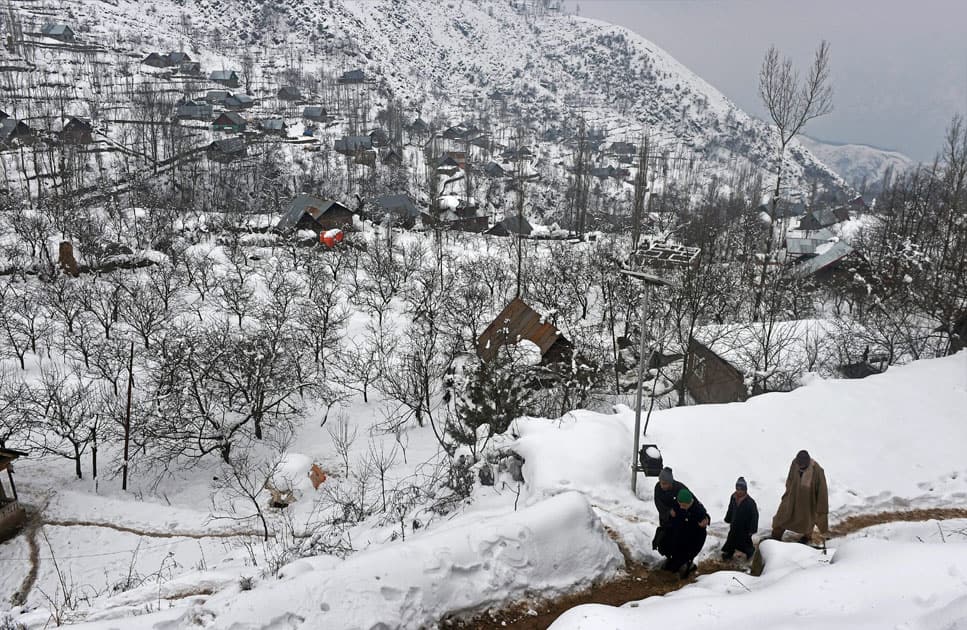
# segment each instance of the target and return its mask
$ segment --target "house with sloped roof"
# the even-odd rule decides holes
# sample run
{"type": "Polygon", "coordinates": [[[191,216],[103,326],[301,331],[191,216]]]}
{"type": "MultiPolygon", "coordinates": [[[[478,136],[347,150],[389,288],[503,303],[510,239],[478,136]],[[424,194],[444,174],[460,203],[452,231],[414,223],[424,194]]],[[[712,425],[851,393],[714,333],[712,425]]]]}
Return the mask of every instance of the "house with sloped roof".
{"type": "Polygon", "coordinates": [[[350,209],[336,201],[325,199],[309,194],[302,193],[291,200],[277,222],[275,228],[277,232],[288,233],[305,229],[312,230],[318,233],[332,229],[344,229],[353,225],[353,213],[350,209]]]}
{"type": "Polygon", "coordinates": [[[0,541],[3,541],[16,534],[26,520],[26,513],[24,507],[20,504],[13,475],[13,462],[21,457],[25,457],[28,453],[0,446],[0,474],[6,473],[9,483],[9,490],[5,489],[5,484],[0,476],[0,541]]]}
{"type": "Polygon", "coordinates": [[[339,139],[334,142],[334,150],[339,153],[345,155],[354,155],[360,152],[369,151],[373,149],[372,139],[367,135],[358,135],[356,136],[345,136],[339,139]]]}
{"type": "Polygon", "coordinates": [[[33,130],[24,122],[15,118],[9,117],[4,119],[0,123],[0,144],[7,145],[11,145],[17,143],[25,143],[33,139],[34,134],[33,130]]]}
{"type": "Polygon", "coordinates": [[[392,195],[384,195],[366,200],[366,209],[373,221],[383,223],[387,222],[408,229],[415,227],[417,223],[432,224],[436,220],[415,204],[411,197],[405,194],[394,194],[392,195]]]}
{"type": "Polygon", "coordinates": [[[233,88],[237,88],[239,85],[239,78],[236,72],[231,70],[217,70],[210,73],[209,80],[233,88]]]}
{"type": "Polygon", "coordinates": [[[247,125],[247,121],[241,116],[234,112],[227,111],[220,114],[212,123],[213,131],[219,131],[237,133],[244,131],[247,125]]]}
{"type": "Polygon", "coordinates": [[[169,52],[166,56],[168,61],[168,65],[173,66],[179,66],[184,63],[193,61],[188,53],[181,51],[176,51],[174,52],[169,52]]]}
{"type": "Polygon", "coordinates": [[[226,109],[239,110],[247,109],[251,107],[255,104],[255,98],[247,94],[231,94],[225,98],[222,104],[226,109]]]}
{"type": "Polygon", "coordinates": [[[844,207],[813,209],[805,213],[799,222],[799,230],[816,230],[832,226],[850,220],[849,207],[844,207]]]}
{"type": "Polygon", "coordinates": [[[528,236],[533,232],[533,228],[526,218],[515,215],[510,215],[501,220],[486,232],[488,235],[505,236],[517,235],[524,236],[528,236]]]}
{"type": "Polygon", "coordinates": [[[227,163],[237,159],[244,158],[247,154],[247,145],[242,137],[233,137],[216,140],[209,144],[206,150],[207,157],[211,160],[223,163],[227,163]]]}
{"type": "Polygon", "coordinates": [[[213,118],[213,109],[212,105],[202,101],[189,100],[176,105],[175,117],[179,119],[200,120],[209,121],[213,118]]]}
{"type": "Polygon", "coordinates": [[[66,144],[81,145],[89,144],[93,143],[93,128],[90,122],[84,119],[76,117],[70,117],[64,125],[58,136],[61,142],[66,144]]]}
{"type": "Polygon", "coordinates": [[[259,128],[262,132],[276,135],[285,136],[287,133],[287,126],[283,119],[279,117],[260,119],[258,123],[259,128]]]}
{"type": "Polygon", "coordinates": [[[163,68],[168,66],[168,60],[165,56],[157,52],[150,52],[141,62],[140,64],[158,68],[163,68]]]}
{"type": "Polygon", "coordinates": [[[833,240],[816,248],[814,256],[804,260],[791,268],[791,275],[800,278],[806,278],[835,268],[856,251],[849,244],[842,240],[833,240]]]}
{"type": "Polygon", "coordinates": [[[516,345],[525,340],[536,345],[540,352],[542,365],[546,365],[570,360],[574,350],[573,345],[560,330],[548,322],[547,318],[537,312],[517,296],[498,315],[476,340],[476,354],[485,362],[493,361],[502,347],[516,345]]]}
{"type": "Polygon", "coordinates": [[[343,72],[341,76],[336,80],[340,84],[358,84],[366,81],[366,74],[360,69],[355,69],[349,71],[343,72]]]}
{"type": "Polygon", "coordinates": [[[380,150],[380,160],[384,165],[397,167],[403,164],[403,154],[401,150],[391,147],[386,147],[380,150]]]}
{"type": "Polygon", "coordinates": [[[766,321],[702,326],[695,329],[689,343],[690,366],[684,379],[689,393],[697,403],[723,403],[741,401],[761,393],[790,391],[797,388],[807,373],[817,373],[829,377],[846,377],[863,376],[878,371],[871,362],[865,375],[856,369],[859,364],[874,361],[873,355],[879,355],[880,351],[872,351],[861,335],[856,335],[856,329],[831,320],[808,319],[787,321],[766,321]]]}
{"type": "Polygon", "coordinates": [[[491,161],[484,166],[483,169],[484,174],[488,176],[497,178],[504,177],[508,174],[503,167],[501,167],[498,163],[491,161]]]}
{"type": "Polygon", "coordinates": [[[786,249],[789,256],[795,258],[816,256],[816,251],[837,237],[825,227],[817,230],[803,230],[795,229],[786,231],[786,249]]]}
{"type": "Polygon", "coordinates": [[[294,86],[283,86],[278,91],[276,96],[279,100],[296,101],[302,100],[302,96],[300,90],[294,86]]]}
{"type": "Polygon", "coordinates": [[[45,24],[41,30],[41,35],[55,39],[64,42],[71,42],[75,41],[75,34],[71,27],[66,24],[60,23],[45,24]]]}
{"type": "Polygon", "coordinates": [[[201,75],[201,62],[191,61],[180,63],[178,67],[178,72],[185,75],[196,76],[201,75]]]}
{"type": "Polygon", "coordinates": [[[327,112],[325,108],[321,106],[306,106],[303,111],[303,117],[308,120],[316,122],[325,122],[327,119],[327,112]]]}

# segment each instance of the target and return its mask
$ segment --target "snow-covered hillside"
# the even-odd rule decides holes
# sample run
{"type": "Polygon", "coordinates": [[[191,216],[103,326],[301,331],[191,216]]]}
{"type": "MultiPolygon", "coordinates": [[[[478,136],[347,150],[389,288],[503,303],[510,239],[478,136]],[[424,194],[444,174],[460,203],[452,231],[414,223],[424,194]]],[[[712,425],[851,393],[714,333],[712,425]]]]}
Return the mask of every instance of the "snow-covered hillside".
{"type": "MultiPolygon", "coordinates": [[[[565,180],[564,166],[573,150],[566,145],[577,133],[579,118],[591,129],[604,130],[603,148],[616,141],[636,142],[648,136],[656,175],[684,183],[707,182],[714,176],[727,188],[749,171],[771,173],[776,158],[770,127],[749,117],[725,97],[654,44],[622,27],[551,11],[536,15],[518,8],[509,0],[442,2],[434,0],[331,0],[319,3],[295,0],[267,4],[238,0],[159,1],[151,4],[122,0],[110,4],[93,0],[65,0],[56,11],[37,14],[30,2],[15,3],[33,20],[60,20],[74,24],[82,41],[108,43],[135,63],[151,51],[185,50],[201,61],[205,76],[212,69],[237,70],[255,98],[269,100],[289,77],[335,75],[358,67],[374,82],[367,120],[392,99],[403,107],[406,120],[438,121],[437,131],[467,119],[474,120],[498,142],[508,147],[520,127],[538,147],[539,169],[548,181],[565,180]]],[[[799,146],[790,148],[786,173],[791,191],[817,183],[821,189],[840,190],[844,181],[799,146]]],[[[348,105],[341,96],[324,95],[318,82],[308,101],[322,100],[345,117],[348,105]]],[[[188,98],[218,86],[202,80],[180,86],[188,98]]],[[[595,157],[600,166],[616,163],[616,156],[602,152],[595,157]]],[[[79,94],[79,111],[93,96],[79,94]]]]}
{"type": "Polygon", "coordinates": [[[824,142],[805,136],[801,136],[797,139],[811,153],[837,173],[853,187],[860,188],[878,186],[889,169],[895,175],[901,175],[916,166],[916,162],[907,156],[899,152],[858,144],[836,144],[824,142]]]}

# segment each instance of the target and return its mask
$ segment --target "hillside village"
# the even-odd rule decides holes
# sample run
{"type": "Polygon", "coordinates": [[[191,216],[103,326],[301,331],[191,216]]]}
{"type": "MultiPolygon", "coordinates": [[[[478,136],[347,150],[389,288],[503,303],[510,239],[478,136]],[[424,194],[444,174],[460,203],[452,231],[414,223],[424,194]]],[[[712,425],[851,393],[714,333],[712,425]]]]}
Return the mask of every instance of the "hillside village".
{"type": "MultiPolygon", "coordinates": [[[[777,160],[773,128],[749,116],[659,48],[626,29],[578,17],[554,0],[249,2],[222,0],[155,2],[10,0],[2,11],[0,70],[0,599],[0,627],[172,628],[507,627],[569,598],[627,579],[654,585],[652,489],[632,447],[642,437],[692,482],[710,510],[724,511],[713,467],[750,476],[764,511],[775,508],[788,458],[806,441],[833,470],[830,505],[845,519],[889,511],[959,509],[964,495],[957,454],[967,323],[966,129],[954,120],[933,165],[892,173],[862,194],[794,140],[777,160]],[[865,441],[875,417],[854,422],[864,404],[885,421],[870,457],[895,456],[918,404],[929,404],[940,447],[924,460],[916,481],[893,472],[874,482],[831,436],[865,441]],[[716,449],[731,439],[727,417],[760,452],[739,470],[716,449]],[[944,387],[929,403],[919,400],[932,382],[944,387]]],[[[771,568],[753,588],[770,589],[800,556],[766,545],[771,568]]],[[[700,580],[760,579],[704,557],[700,580]]],[[[716,512],[707,553],[728,530],[716,512]]]]}

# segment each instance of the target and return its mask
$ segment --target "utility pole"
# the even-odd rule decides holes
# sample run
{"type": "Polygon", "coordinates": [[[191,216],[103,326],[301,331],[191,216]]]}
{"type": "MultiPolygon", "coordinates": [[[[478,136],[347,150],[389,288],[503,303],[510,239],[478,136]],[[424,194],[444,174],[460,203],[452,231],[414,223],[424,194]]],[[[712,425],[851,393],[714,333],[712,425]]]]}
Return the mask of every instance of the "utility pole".
{"type": "Polygon", "coordinates": [[[131,420],[131,411],[133,387],[133,371],[134,341],[131,342],[128,366],[128,374],[129,378],[128,383],[126,408],[124,426],[124,439],[123,452],[122,475],[122,490],[127,491],[129,463],[129,451],[131,420]]]}
{"type": "MultiPolygon", "coordinates": [[[[634,251],[632,262],[636,268],[623,268],[620,272],[630,278],[644,283],[640,329],[638,376],[636,396],[635,421],[632,461],[631,491],[636,494],[637,487],[637,476],[641,469],[638,460],[641,436],[647,431],[647,424],[650,419],[650,408],[644,432],[641,428],[641,417],[645,366],[652,361],[653,352],[645,360],[646,340],[646,327],[651,286],[665,286],[676,290],[680,287],[674,279],[658,274],[663,271],[672,272],[695,266],[700,252],[698,248],[659,242],[654,242],[640,252],[634,251]]],[[[649,396],[653,398],[655,386],[649,396]]]]}

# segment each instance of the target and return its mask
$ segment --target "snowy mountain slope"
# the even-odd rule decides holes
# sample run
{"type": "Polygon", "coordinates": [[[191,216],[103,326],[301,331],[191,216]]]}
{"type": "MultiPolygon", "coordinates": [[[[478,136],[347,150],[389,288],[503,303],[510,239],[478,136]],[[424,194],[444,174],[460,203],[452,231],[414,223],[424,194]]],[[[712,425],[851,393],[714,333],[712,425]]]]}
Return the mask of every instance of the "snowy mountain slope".
{"type": "MultiPolygon", "coordinates": [[[[358,67],[375,79],[373,112],[391,97],[404,104],[408,118],[438,119],[442,126],[473,118],[506,146],[519,125],[525,125],[529,141],[543,139],[538,154],[556,165],[567,152],[558,139],[574,135],[579,116],[591,127],[606,129],[607,141],[636,141],[646,133],[651,139],[653,155],[662,155],[671,177],[709,179],[714,175],[727,185],[746,167],[769,173],[775,158],[770,127],[746,115],[720,93],[654,44],[622,27],[562,14],[524,15],[508,1],[340,0],[318,3],[290,0],[269,5],[238,0],[189,0],[155,3],[149,8],[150,26],[137,18],[144,6],[131,0],[119,0],[112,6],[90,0],[65,1],[65,12],[88,26],[90,35],[136,44],[139,53],[183,47],[195,50],[207,68],[241,68],[243,55],[254,54],[256,83],[264,91],[276,89],[287,72],[337,74],[358,67]],[[490,97],[497,90],[505,96],[498,102],[490,97]]],[[[807,151],[795,146],[786,157],[789,189],[805,189],[808,182],[817,181],[821,188],[841,189],[845,182],[807,151]]],[[[613,163],[613,156],[598,156],[600,164],[613,163]]],[[[550,175],[563,181],[565,173],[560,169],[550,175]]]]}
{"type": "Polygon", "coordinates": [[[797,139],[811,153],[827,165],[854,187],[861,188],[865,185],[874,186],[879,184],[888,169],[898,176],[916,166],[916,162],[902,153],[859,144],[838,144],[828,143],[805,136],[801,136],[797,139]]]}

